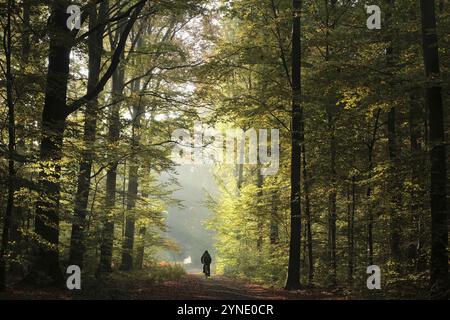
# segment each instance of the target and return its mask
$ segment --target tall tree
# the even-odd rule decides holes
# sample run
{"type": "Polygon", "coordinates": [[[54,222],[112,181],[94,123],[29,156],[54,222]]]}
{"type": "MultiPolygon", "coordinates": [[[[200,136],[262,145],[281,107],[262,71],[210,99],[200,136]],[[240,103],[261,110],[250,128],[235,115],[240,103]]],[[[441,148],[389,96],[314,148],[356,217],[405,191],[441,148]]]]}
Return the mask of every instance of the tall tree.
{"type": "MultiPolygon", "coordinates": [[[[125,232],[122,249],[122,260],[121,269],[125,271],[130,271],[133,267],[133,255],[136,219],[133,210],[136,205],[136,201],[138,196],[139,162],[136,155],[138,151],[140,140],[140,136],[141,118],[143,117],[144,109],[142,105],[142,100],[141,98],[133,104],[132,121],[132,132],[131,143],[132,153],[130,166],[128,183],[126,216],[125,223],[125,232]]],[[[141,87],[141,80],[136,80],[133,84],[133,88],[132,93],[139,94],[141,87]]]]}
{"type": "Polygon", "coordinates": [[[430,202],[431,208],[431,264],[430,268],[431,276],[431,296],[435,299],[448,299],[448,293],[448,218],[446,193],[447,191],[447,178],[444,120],[444,109],[442,95],[442,88],[439,82],[440,78],[439,49],[436,27],[435,0],[420,0],[422,19],[422,41],[425,72],[427,77],[426,92],[426,105],[429,115],[428,117],[430,146],[431,178],[430,202]]]}
{"type": "Polygon", "coordinates": [[[15,180],[16,173],[14,157],[16,143],[15,130],[15,110],[13,92],[12,56],[12,20],[14,4],[14,0],[8,0],[6,9],[7,13],[6,22],[3,29],[3,49],[5,56],[5,65],[1,64],[2,71],[6,80],[6,85],[7,95],[6,99],[8,112],[8,161],[7,204],[3,220],[3,224],[2,237],[0,247],[0,290],[4,289],[6,285],[6,258],[8,247],[11,219],[14,206],[15,180]]]}
{"type": "MultiPolygon", "coordinates": [[[[391,192],[390,225],[390,244],[391,256],[397,264],[400,259],[400,227],[399,210],[401,206],[401,190],[400,190],[398,172],[399,163],[398,159],[400,150],[399,149],[397,127],[397,115],[398,111],[396,106],[391,106],[388,113],[387,126],[388,147],[391,172],[390,182],[392,193],[391,192]]],[[[395,2],[394,0],[385,0],[389,6],[386,16],[386,22],[388,29],[388,34],[387,39],[388,45],[386,49],[387,71],[392,72],[397,61],[397,54],[394,45],[395,41],[393,37],[395,33],[395,29],[393,25],[393,14],[395,2]]]]}
{"type": "MultiPolygon", "coordinates": [[[[99,274],[112,271],[112,262],[115,218],[112,213],[116,202],[117,176],[118,162],[117,155],[113,152],[108,156],[111,160],[107,170],[106,187],[105,208],[106,210],[104,218],[100,248],[100,260],[98,270],[99,274]]],[[[108,142],[113,145],[119,141],[120,137],[120,110],[125,80],[125,69],[123,64],[121,64],[114,73],[112,79],[112,100],[110,109],[108,135],[108,142]]]]}
{"type": "Polygon", "coordinates": [[[426,168],[426,161],[422,143],[424,136],[422,123],[424,116],[424,109],[422,96],[419,87],[415,87],[411,89],[409,97],[409,133],[411,160],[410,158],[411,168],[411,182],[418,187],[410,191],[412,202],[410,210],[415,226],[416,234],[415,232],[416,251],[415,255],[416,271],[423,271],[425,267],[425,254],[424,250],[425,238],[425,223],[426,209],[422,200],[425,188],[425,182],[423,168],[426,168]]]}
{"type": "MultiPolygon", "coordinates": [[[[98,100],[95,96],[87,105],[85,112],[84,135],[83,139],[85,144],[81,157],[77,182],[77,189],[74,202],[75,206],[74,211],[74,220],[72,226],[71,240],[69,258],[69,264],[74,265],[83,266],[83,258],[85,251],[85,245],[84,241],[87,210],[90,187],[90,179],[94,155],[93,148],[93,143],[95,142],[98,112],[98,100]]],[[[103,44],[104,22],[107,15],[108,5],[107,1],[103,1],[98,11],[95,7],[90,8],[89,19],[89,30],[96,30],[91,33],[88,39],[88,54],[89,58],[88,67],[88,74],[87,92],[92,91],[98,83],[100,77],[101,61],[103,50],[103,44]]]]}
{"type": "Polygon", "coordinates": [[[355,212],[356,206],[356,179],[353,174],[351,181],[351,189],[350,187],[347,194],[348,216],[347,228],[348,252],[348,267],[347,280],[350,287],[353,285],[354,271],[354,257],[355,253],[354,246],[355,248],[354,235],[355,212]]]}
{"type": "MultiPolygon", "coordinates": [[[[330,257],[331,279],[331,286],[336,287],[337,283],[337,259],[336,255],[337,245],[337,233],[336,229],[337,215],[337,165],[337,154],[336,119],[337,114],[335,98],[333,97],[331,102],[327,106],[328,124],[330,139],[330,184],[331,188],[329,192],[329,245],[330,257]]],[[[332,55],[333,49],[329,42],[330,30],[333,30],[336,26],[337,20],[332,19],[332,12],[336,12],[337,0],[331,0],[329,6],[327,0],[326,9],[326,37],[327,39],[325,57],[326,61],[334,59],[332,55]]]]}
{"type": "Polygon", "coordinates": [[[301,122],[301,148],[302,168],[303,184],[305,216],[306,220],[306,240],[308,251],[308,286],[312,287],[314,278],[314,264],[313,253],[312,220],[310,198],[310,190],[308,176],[308,172],[306,155],[305,136],[304,138],[305,133],[304,122],[303,118],[304,114],[302,111],[301,122]]]}
{"type": "Polygon", "coordinates": [[[300,288],[300,272],[301,226],[301,207],[300,203],[301,195],[301,161],[301,143],[300,129],[301,123],[301,16],[301,0],[293,0],[293,18],[292,41],[292,108],[291,131],[291,180],[290,216],[291,226],[289,254],[288,273],[285,290],[296,290],[300,288]]]}
{"type": "Polygon", "coordinates": [[[374,224],[374,216],[373,207],[371,199],[373,189],[371,180],[373,175],[374,159],[374,150],[377,139],[377,132],[379,128],[379,120],[381,112],[381,108],[376,111],[375,121],[372,133],[370,139],[367,144],[368,168],[368,176],[367,180],[368,182],[366,194],[367,204],[367,248],[367,261],[369,265],[373,265],[374,261],[374,242],[373,238],[374,224]]]}

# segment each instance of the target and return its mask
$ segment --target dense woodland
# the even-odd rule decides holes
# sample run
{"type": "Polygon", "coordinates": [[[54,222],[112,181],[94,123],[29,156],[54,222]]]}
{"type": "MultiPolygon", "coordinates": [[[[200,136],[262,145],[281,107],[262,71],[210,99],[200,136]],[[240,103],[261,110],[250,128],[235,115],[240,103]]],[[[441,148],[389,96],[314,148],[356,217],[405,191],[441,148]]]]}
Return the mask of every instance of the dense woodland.
{"type": "Polygon", "coordinates": [[[421,298],[444,299],[448,298],[448,161],[450,80],[450,2],[445,0],[216,0],[105,0],[73,1],[1,0],[0,101],[0,210],[1,216],[0,289],[23,283],[38,285],[64,285],[66,266],[79,265],[84,274],[100,279],[116,272],[132,273],[142,269],[152,273],[157,250],[176,250],[178,245],[166,236],[165,208],[179,202],[172,194],[178,186],[176,179],[177,163],[172,160],[172,131],[181,128],[192,130],[195,121],[222,128],[275,128],[280,130],[280,169],[275,175],[261,175],[260,165],[216,164],[213,171],[220,191],[203,201],[213,214],[204,224],[216,234],[214,272],[290,290],[319,287],[368,298],[421,298]],[[367,266],[379,265],[382,272],[382,290],[366,290],[367,266]],[[382,11],[381,30],[368,30],[366,5],[378,5],[382,11]],[[66,8],[73,3],[81,7],[81,28],[68,29],[66,8]],[[161,173],[171,173],[175,179],[161,183],[161,173]]]}

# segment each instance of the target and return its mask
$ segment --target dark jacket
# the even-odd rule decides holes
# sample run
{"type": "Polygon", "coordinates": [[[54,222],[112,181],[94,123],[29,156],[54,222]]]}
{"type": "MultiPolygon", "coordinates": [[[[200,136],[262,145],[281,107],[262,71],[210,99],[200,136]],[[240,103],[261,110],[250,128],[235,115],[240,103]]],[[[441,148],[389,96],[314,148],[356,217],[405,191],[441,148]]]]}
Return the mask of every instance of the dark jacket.
{"type": "Polygon", "coordinates": [[[211,258],[211,257],[207,251],[205,251],[201,258],[201,263],[204,264],[211,264],[212,259],[211,258]]]}

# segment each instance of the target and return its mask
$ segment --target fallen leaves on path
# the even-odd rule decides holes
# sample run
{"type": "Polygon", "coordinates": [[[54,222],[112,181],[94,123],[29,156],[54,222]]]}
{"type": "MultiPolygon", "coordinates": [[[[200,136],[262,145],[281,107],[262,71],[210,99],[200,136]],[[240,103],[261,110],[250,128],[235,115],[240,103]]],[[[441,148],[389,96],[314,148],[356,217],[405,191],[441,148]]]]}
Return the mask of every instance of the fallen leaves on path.
{"type": "Polygon", "coordinates": [[[177,280],[158,282],[147,280],[103,283],[99,292],[90,288],[80,292],[57,289],[19,288],[14,288],[0,294],[0,299],[14,299],[41,300],[55,299],[59,300],[74,299],[113,299],[118,300],[122,299],[129,300],[262,300],[341,300],[345,301],[346,297],[338,295],[329,290],[314,288],[295,291],[287,291],[275,288],[268,288],[261,285],[249,283],[243,280],[234,279],[223,276],[214,276],[208,279],[199,274],[188,274],[177,280]]]}
{"type": "Polygon", "coordinates": [[[290,300],[313,299],[345,299],[345,297],[338,296],[330,291],[319,289],[309,289],[294,291],[286,291],[281,289],[269,288],[259,285],[246,282],[242,280],[233,279],[222,276],[217,276],[207,279],[200,275],[196,274],[189,274],[177,281],[169,281],[150,286],[141,285],[130,293],[133,299],[152,299],[175,300],[202,300],[206,299],[211,300],[252,300],[256,299],[275,300],[290,300]]]}

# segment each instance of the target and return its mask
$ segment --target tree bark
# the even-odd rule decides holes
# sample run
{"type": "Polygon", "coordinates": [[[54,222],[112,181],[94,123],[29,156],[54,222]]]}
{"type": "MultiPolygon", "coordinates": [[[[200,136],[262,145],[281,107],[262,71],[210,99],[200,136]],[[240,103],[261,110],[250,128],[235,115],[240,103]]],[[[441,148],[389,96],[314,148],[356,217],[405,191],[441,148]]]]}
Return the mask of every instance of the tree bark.
{"type": "MultiPolygon", "coordinates": [[[[98,270],[99,274],[112,271],[112,259],[114,235],[114,217],[110,215],[114,208],[116,200],[116,189],[118,161],[114,159],[117,156],[111,153],[110,156],[113,160],[107,171],[106,184],[106,191],[105,206],[106,210],[103,225],[102,236],[102,240],[100,248],[100,261],[98,270]]],[[[108,142],[112,145],[116,144],[120,137],[120,101],[122,97],[125,79],[125,71],[123,66],[121,64],[116,70],[113,75],[112,82],[112,103],[109,121],[109,125],[108,142]]]]}
{"type": "Polygon", "coordinates": [[[429,131],[430,143],[431,181],[430,199],[431,211],[431,260],[430,271],[431,297],[434,299],[448,299],[448,216],[446,199],[447,185],[446,151],[445,144],[444,115],[442,93],[442,89],[439,83],[440,78],[439,49],[436,29],[435,0],[420,0],[422,19],[423,51],[425,71],[428,81],[426,88],[426,105],[429,112],[429,131]]]}
{"type": "MultiPolygon", "coordinates": [[[[18,261],[17,257],[19,257],[21,253],[21,249],[24,238],[19,226],[23,223],[25,208],[18,203],[15,202],[10,224],[10,242],[15,244],[11,246],[11,248],[9,267],[9,273],[14,275],[23,276],[24,270],[23,264],[18,261]]],[[[31,1],[23,1],[21,5],[22,11],[22,23],[23,27],[21,35],[21,41],[20,72],[25,78],[27,75],[27,71],[29,67],[29,58],[31,50],[30,41],[30,35],[31,31],[30,20],[31,8],[32,6],[31,1]]],[[[15,134],[16,139],[15,153],[22,155],[26,153],[26,134],[25,125],[20,121],[15,126],[15,134]]],[[[20,162],[16,164],[15,170],[17,175],[23,165],[20,162]]],[[[27,102],[21,102],[21,106],[25,106],[27,102]]],[[[22,88],[26,93],[26,88],[22,87],[22,88]]],[[[19,98],[18,100],[15,105],[19,104],[19,98]]]]}
{"type": "MultiPolygon", "coordinates": [[[[337,152],[336,151],[337,146],[336,135],[336,121],[335,117],[336,111],[336,100],[333,96],[333,100],[326,105],[326,109],[328,120],[328,126],[330,137],[329,143],[330,151],[330,165],[329,167],[330,181],[328,197],[328,254],[329,268],[331,269],[330,280],[330,284],[333,288],[337,286],[337,272],[336,249],[336,242],[337,198],[337,184],[336,161],[337,152]]],[[[327,29],[326,32],[326,45],[325,60],[329,61],[332,53],[329,41],[329,29],[334,29],[335,25],[331,21],[331,16],[330,11],[335,11],[337,2],[336,0],[325,0],[326,10],[326,16],[325,21],[327,29]]]]}
{"type": "MultiPolygon", "coordinates": [[[[140,141],[140,134],[141,120],[144,110],[139,100],[139,103],[133,106],[132,126],[132,158],[130,162],[127,198],[127,205],[125,225],[125,234],[122,249],[122,259],[121,270],[128,271],[132,270],[133,266],[133,254],[135,230],[135,220],[136,218],[132,210],[135,208],[138,191],[138,168],[139,170],[138,160],[136,156],[140,141]]],[[[140,80],[134,82],[133,92],[139,93],[140,89],[140,80]]]]}
{"type": "Polygon", "coordinates": [[[279,202],[277,190],[273,190],[272,193],[272,204],[270,218],[270,235],[269,233],[270,242],[272,245],[276,245],[279,241],[279,233],[278,210],[278,202],[279,202]]]}
{"type": "Polygon", "coordinates": [[[301,149],[300,140],[301,102],[301,20],[300,16],[301,8],[301,0],[293,0],[293,21],[292,44],[292,112],[291,135],[291,179],[290,218],[291,216],[289,258],[287,279],[285,287],[286,290],[296,290],[300,288],[300,272],[301,228],[300,181],[301,177],[300,162],[301,149]]]}
{"type": "Polygon", "coordinates": [[[145,250],[145,244],[146,228],[145,226],[139,228],[139,240],[137,246],[137,250],[135,262],[135,268],[140,271],[143,267],[144,256],[145,250]]]}
{"type": "Polygon", "coordinates": [[[63,279],[59,264],[59,213],[60,187],[59,181],[60,177],[60,162],[62,154],[63,135],[66,123],[66,115],[65,111],[67,87],[69,74],[70,54],[73,38],[66,25],[67,16],[66,9],[66,1],[54,1],[51,10],[51,14],[49,22],[50,44],[48,59],[48,67],[44,106],[42,116],[42,122],[40,150],[40,159],[41,169],[39,173],[39,183],[42,189],[41,196],[36,205],[35,231],[42,241],[38,246],[30,279],[35,280],[47,276],[54,283],[62,283],[63,279]]]}
{"type": "Polygon", "coordinates": [[[22,5],[23,23],[23,33],[21,38],[22,46],[22,57],[21,57],[24,64],[28,63],[29,55],[31,47],[30,44],[30,34],[31,28],[30,23],[31,1],[23,1],[22,5]]]}
{"type": "MultiPolygon", "coordinates": [[[[390,198],[390,252],[397,268],[400,261],[400,240],[401,242],[400,236],[401,232],[400,227],[401,223],[399,217],[399,210],[401,206],[401,194],[399,178],[396,174],[399,168],[398,159],[399,147],[398,149],[396,119],[397,109],[394,105],[389,110],[387,123],[388,139],[388,145],[390,165],[390,198]]],[[[385,0],[389,7],[389,8],[386,14],[386,23],[389,29],[389,34],[387,37],[388,42],[388,46],[386,50],[386,62],[388,70],[394,70],[397,58],[394,48],[394,42],[393,37],[390,33],[394,33],[394,29],[392,21],[392,12],[394,9],[395,0],[385,0]]]]}
{"type": "Polygon", "coordinates": [[[368,183],[366,195],[368,203],[367,214],[368,219],[367,230],[367,256],[368,264],[372,266],[374,262],[373,255],[374,252],[373,247],[373,222],[374,224],[373,210],[370,197],[372,192],[371,184],[370,180],[372,179],[372,172],[374,164],[373,161],[373,153],[375,145],[378,128],[379,119],[380,117],[381,109],[378,109],[375,120],[372,136],[368,146],[368,183]]]}
{"type": "MultiPolygon", "coordinates": [[[[263,246],[263,233],[264,217],[263,212],[262,210],[258,210],[257,215],[258,222],[257,223],[257,228],[258,236],[257,240],[256,247],[259,252],[262,250],[263,246]]],[[[263,195],[263,187],[264,179],[261,173],[259,168],[257,168],[257,188],[258,186],[257,199],[258,203],[261,203],[263,195]]]]}
{"type": "Polygon", "coordinates": [[[302,161],[303,173],[303,187],[305,202],[306,233],[308,253],[308,286],[311,287],[313,286],[314,271],[314,266],[312,236],[312,219],[311,214],[309,185],[307,163],[306,156],[305,135],[305,131],[304,116],[302,111],[301,122],[301,157],[302,161]]]}
{"type": "Polygon", "coordinates": [[[401,191],[399,185],[399,177],[395,176],[398,171],[398,148],[396,126],[396,108],[392,107],[388,114],[388,141],[389,157],[391,164],[390,170],[391,174],[390,178],[391,182],[391,187],[390,191],[391,195],[390,222],[390,231],[391,235],[390,240],[390,251],[392,259],[398,264],[400,261],[400,256],[401,252],[400,245],[400,236],[401,232],[400,227],[399,211],[401,204],[401,191]]]}
{"type": "Polygon", "coordinates": [[[242,188],[243,178],[243,164],[237,164],[238,177],[237,178],[237,188],[239,194],[241,189],[242,188]]]}
{"type": "MultiPolygon", "coordinates": [[[[84,146],[85,150],[82,152],[77,183],[77,189],[74,202],[75,203],[74,216],[74,220],[72,225],[71,240],[69,256],[69,265],[78,265],[81,269],[83,266],[83,258],[85,251],[84,237],[88,202],[90,186],[90,178],[94,154],[92,148],[95,141],[96,133],[98,106],[98,101],[97,97],[90,101],[87,105],[85,113],[84,134],[84,146]]],[[[104,26],[99,28],[89,36],[88,41],[89,67],[88,68],[89,72],[87,88],[88,92],[94,89],[98,83],[100,76],[101,60],[103,49],[103,40],[104,26]]],[[[106,18],[108,6],[107,2],[103,2],[100,6],[98,14],[94,6],[89,14],[89,29],[94,29],[98,23],[102,23],[106,18]]]]}
{"type": "Polygon", "coordinates": [[[336,288],[337,282],[337,273],[336,250],[336,224],[337,214],[336,212],[337,208],[336,203],[337,199],[337,194],[336,190],[337,186],[336,171],[336,147],[335,124],[334,110],[335,104],[330,104],[328,112],[328,122],[330,134],[330,173],[331,177],[330,181],[329,204],[329,219],[328,223],[329,243],[329,257],[331,273],[330,278],[331,286],[336,288]]]}
{"type": "Polygon", "coordinates": [[[13,97],[13,87],[12,64],[11,60],[12,56],[12,26],[13,0],[8,0],[7,5],[7,21],[3,31],[5,60],[6,68],[5,72],[7,95],[8,121],[8,150],[9,154],[8,165],[8,178],[7,201],[6,209],[3,220],[3,224],[2,237],[0,251],[0,291],[6,288],[6,255],[8,248],[11,219],[14,206],[14,198],[15,188],[14,181],[16,173],[13,155],[15,151],[16,140],[15,135],[15,111],[13,97]]]}
{"type": "Polygon", "coordinates": [[[418,187],[413,189],[410,196],[412,200],[410,207],[410,212],[413,223],[416,227],[412,241],[416,241],[415,256],[415,265],[417,273],[425,270],[426,264],[426,255],[424,251],[425,236],[424,231],[424,213],[426,210],[423,204],[423,195],[425,188],[423,168],[426,167],[424,156],[423,147],[419,139],[424,138],[423,128],[420,124],[424,114],[421,99],[420,88],[413,88],[410,93],[409,110],[409,123],[410,145],[411,180],[413,185],[418,187]]]}
{"type": "Polygon", "coordinates": [[[348,247],[348,284],[351,288],[353,286],[354,266],[354,254],[355,256],[354,247],[354,225],[356,202],[356,197],[355,193],[356,185],[356,180],[355,176],[352,176],[351,187],[351,193],[349,189],[348,192],[347,198],[348,206],[348,223],[347,227],[348,247]],[[350,199],[351,196],[351,201],[350,199]]]}

